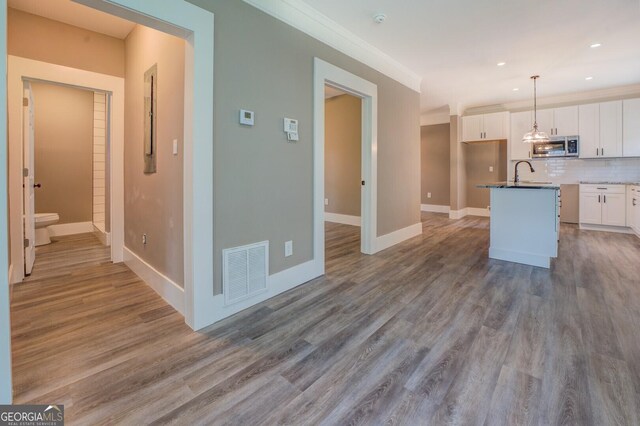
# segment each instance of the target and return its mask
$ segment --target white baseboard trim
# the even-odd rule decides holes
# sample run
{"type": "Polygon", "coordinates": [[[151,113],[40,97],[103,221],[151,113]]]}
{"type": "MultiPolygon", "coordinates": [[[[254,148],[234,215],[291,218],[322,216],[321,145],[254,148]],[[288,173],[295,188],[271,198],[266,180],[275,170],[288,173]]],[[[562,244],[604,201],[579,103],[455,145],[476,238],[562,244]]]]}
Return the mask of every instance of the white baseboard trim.
{"type": "Polygon", "coordinates": [[[375,245],[375,251],[376,253],[399,243],[414,237],[422,234],[422,223],[417,223],[407,227],[376,238],[375,245]]]}
{"type": "Polygon", "coordinates": [[[355,226],[361,226],[361,216],[354,216],[334,213],[324,212],[324,220],[328,222],[343,224],[355,226]]]}
{"type": "Polygon", "coordinates": [[[184,296],[184,289],[143,260],[128,248],[124,246],[124,263],[150,287],[181,314],[184,315],[184,307],[185,303],[184,296]]]}
{"type": "Polygon", "coordinates": [[[490,210],[486,208],[477,208],[469,207],[465,210],[467,210],[467,215],[473,216],[490,217],[490,210]]]}
{"type": "Polygon", "coordinates": [[[421,211],[426,212],[445,213],[449,213],[450,211],[450,206],[443,205],[421,204],[421,211]]]}
{"type": "Polygon", "coordinates": [[[490,217],[490,210],[485,208],[478,208],[469,207],[458,210],[453,210],[449,211],[449,219],[460,219],[466,216],[471,216],[490,217]]]}
{"type": "Polygon", "coordinates": [[[8,268],[8,282],[9,284],[13,284],[13,264],[10,264],[8,268]]]}
{"type": "Polygon", "coordinates": [[[467,214],[467,208],[462,208],[464,209],[456,210],[450,210],[449,213],[449,218],[452,219],[460,219],[466,216],[467,214]]]}
{"type": "Polygon", "coordinates": [[[92,222],[75,222],[77,223],[56,224],[52,225],[47,228],[49,232],[50,236],[54,237],[59,236],[71,235],[83,233],[89,233],[94,231],[94,226],[92,222]]]}
{"type": "Polygon", "coordinates": [[[608,232],[628,234],[635,234],[631,228],[627,227],[610,226],[604,225],[591,224],[587,224],[579,223],[579,230],[586,230],[595,231],[608,232]]]}
{"type": "Polygon", "coordinates": [[[111,237],[110,233],[106,232],[104,232],[99,228],[94,225],[94,229],[93,231],[96,236],[100,241],[102,244],[108,247],[111,245],[111,237]]]}
{"type": "Polygon", "coordinates": [[[212,324],[282,293],[323,275],[322,271],[318,269],[319,265],[313,260],[307,262],[269,276],[267,286],[267,291],[238,303],[231,305],[225,305],[225,298],[223,294],[213,296],[214,303],[208,313],[210,316],[205,323],[212,324]]]}

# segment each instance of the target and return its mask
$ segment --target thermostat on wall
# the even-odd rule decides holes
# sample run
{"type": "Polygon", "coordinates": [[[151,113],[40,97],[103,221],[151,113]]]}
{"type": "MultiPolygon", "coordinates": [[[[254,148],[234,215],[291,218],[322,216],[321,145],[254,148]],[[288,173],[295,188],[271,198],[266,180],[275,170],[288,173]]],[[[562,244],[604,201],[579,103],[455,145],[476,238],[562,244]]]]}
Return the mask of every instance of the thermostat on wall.
{"type": "Polygon", "coordinates": [[[284,118],[284,131],[287,135],[288,141],[299,141],[298,132],[298,120],[289,118],[284,118]]]}
{"type": "Polygon", "coordinates": [[[255,112],[242,109],[240,111],[240,124],[251,126],[255,125],[254,124],[254,113],[255,112]]]}

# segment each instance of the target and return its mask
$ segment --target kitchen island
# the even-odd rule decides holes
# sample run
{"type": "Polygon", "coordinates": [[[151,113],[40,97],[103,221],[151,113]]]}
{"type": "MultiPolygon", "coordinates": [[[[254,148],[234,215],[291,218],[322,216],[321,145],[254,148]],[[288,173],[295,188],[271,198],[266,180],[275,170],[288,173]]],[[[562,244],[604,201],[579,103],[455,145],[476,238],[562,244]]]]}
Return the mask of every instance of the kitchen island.
{"type": "Polygon", "coordinates": [[[490,240],[489,257],[491,258],[546,268],[550,268],[551,258],[556,258],[558,254],[559,220],[559,186],[549,184],[500,182],[478,185],[478,188],[490,188],[490,240]]]}

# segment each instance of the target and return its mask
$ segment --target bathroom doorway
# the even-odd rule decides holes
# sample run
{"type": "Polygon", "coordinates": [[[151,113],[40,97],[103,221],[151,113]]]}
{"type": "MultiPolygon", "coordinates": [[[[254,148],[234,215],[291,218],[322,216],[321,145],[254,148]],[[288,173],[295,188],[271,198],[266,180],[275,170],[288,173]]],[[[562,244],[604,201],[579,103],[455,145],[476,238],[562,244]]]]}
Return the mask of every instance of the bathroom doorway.
{"type": "Polygon", "coordinates": [[[22,282],[27,271],[27,257],[34,257],[28,252],[35,250],[36,240],[71,234],[94,232],[93,203],[93,141],[93,133],[104,135],[102,146],[94,149],[103,156],[103,163],[94,167],[105,172],[105,193],[94,201],[104,198],[103,205],[94,210],[104,209],[104,231],[100,240],[109,245],[110,261],[122,261],[123,221],[123,203],[115,190],[121,187],[123,177],[120,155],[124,139],[124,78],[116,77],[10,55],[8,59],[9,141],[12,145],[9,151],[9,168],[10,184],[9,194],[10,218],[10,244],[12,264],[9,275],[11,284],[22,282]],[[30,120],[35,127],[37,120],[50,118],[43,136],[49,136],[49,146],[63,148],[50,152],[40,153],[43,158],[56,161],[59,166],[43,172],[51,180],[47,183],[35,181],[37,164],[43,165],[36,154],[38,128],[33,128],[34,138],[31,142],[22,135],[32,132],[25,128],[30,120]],[[68,139],[77,139],[78,123],[68,121],[75,114],[84,115],[85,148],[85,178],[80,182],[84,189],[77,188],[78,180],[73,178],[76,167],[64,163],[72,153],[68,139]],[[66,104],[70,92],[72,100],[79,94],[84,96],[85,110],[82,114],[66,104]],[[42,97],[52,114],[38,114],[38,88],[51,92],[42,97]],[[36,220],[39,193],[47,198],[40,213],[52,213],[36,220]],[[84,214],[76,215],[81,209],[70,208],[79,199],[89,200],[84,205],[84,214]],[[26,206],[25,201],[33,195],[33,207],[26,206]],[[72,127],[70,135],[65,135],[63,128],[72,127]],[[33,99],[25,101],[26,89],[33,99]],[[53,224],[51,232],[45,228],[53,224]],[[103,120],[93,120],[101,115],[103,120]],[[93,126],[106,128],[98,130],[93,126]],[[98,121],[105,122],[97,126],[98,121]]]}
{"type": "Polygon", "coordinates": [[[325,183],[324,214],[326,237],[327,261],[331,260],[333,252],[339,257],[347,253],[360,253],[361,240],[362,144],[362,99],[330,85],[325,85],[325,118],[324,170],[325,183]]]}
{"type": "Polygon", "coordinates": [[[93,233],[103,245],[108,246],[110,242],[108,225],[109,214],[107,201],[108,197],[109,94],[82,87],[71,87],[53,82],[28,80],[24,81],[23,121],[24,167],[25,180],[23,190],[25,221],[24,234],[25,244],[25,276],[31,274],[36,254],[35,248],[53,243],[51,238],[87,233],[93,233]]]}

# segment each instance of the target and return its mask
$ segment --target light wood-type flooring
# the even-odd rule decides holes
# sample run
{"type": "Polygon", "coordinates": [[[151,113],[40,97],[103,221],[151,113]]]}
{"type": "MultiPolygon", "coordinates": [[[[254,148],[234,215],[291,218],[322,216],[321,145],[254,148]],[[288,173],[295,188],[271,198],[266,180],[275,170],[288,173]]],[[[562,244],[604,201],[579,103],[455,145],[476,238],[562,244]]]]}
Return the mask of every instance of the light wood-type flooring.
{"type": "Polygon", "coordinates": [[[630,235],[580,231],[573,225],[562,225],[559,259],[548,270],[487,259],[488,219],[470,217],[455,221],[438,214],[423,214],[423,235],[372,256],[359,254],[358,228],[327,223],[327,274],[200,332],[191,332],[178,314],[122,264],[109,264],[107,252],[91,234],[63,238],[38,250],[34,273],[25,283],[15,287],[12,304],[13,366],[16,403],[64,403],[68,424],[338,424],[633,425],[640,424],[640,239],[630,235]]]}

